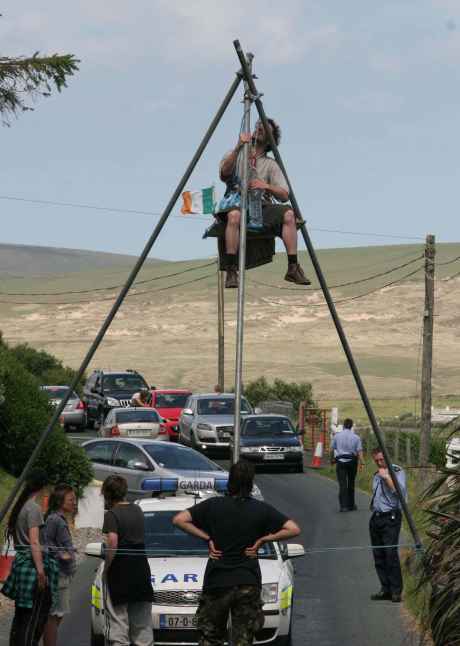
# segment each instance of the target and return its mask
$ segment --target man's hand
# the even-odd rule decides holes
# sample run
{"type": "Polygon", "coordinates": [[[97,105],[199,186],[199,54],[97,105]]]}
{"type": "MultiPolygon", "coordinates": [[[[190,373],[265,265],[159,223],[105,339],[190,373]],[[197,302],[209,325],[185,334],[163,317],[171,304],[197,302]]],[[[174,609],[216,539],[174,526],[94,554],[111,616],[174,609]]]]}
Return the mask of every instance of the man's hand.
{"type": "Polygon", "coordinates": [[[208,542],[209,554],[209,558],[213,560],[219,560],[222,556],[223,552],[217,549],[212,539],[211,538],[208,542]]]}
{"type": "Polygon", "coordinates": [[[378,470],[378,475],[383,478],[386,479],[388,478],[389,474],[389,472],[387,468],[380,467],[378,470]]]}
{"type": "Polygon", "coordinates": [[[243,147],[244,144],[251,143],[252,139],[252,134],[250,133],[241,133],[239,137],[239,140],[237,146],[238,150],[242,147],[243,147]]]}
{"type": "Polygon", "coordinates": [[[249,180],[248,187],[250,189],[256,189],[267,190],[269,186],[267,183],[262,180],[258,179],[254,179],[250,181],[249,180]]]}
{"type": "Polygon", "coordinates": [[[245,555],[252,558],[257,558],[258,554],[258,551],[265,541],[265,537],[258,539],[253,545],[245,549],[245,555]]]}

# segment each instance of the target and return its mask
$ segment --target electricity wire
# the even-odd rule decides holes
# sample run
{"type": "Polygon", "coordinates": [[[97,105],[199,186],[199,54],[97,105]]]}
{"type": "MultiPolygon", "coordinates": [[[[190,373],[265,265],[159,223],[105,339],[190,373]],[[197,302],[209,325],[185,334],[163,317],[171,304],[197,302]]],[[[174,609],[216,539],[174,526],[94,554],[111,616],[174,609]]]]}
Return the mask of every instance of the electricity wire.
{"type": "MultiPolygon", "coordinates": [[[[126,298],[161,292],[180,287],[193,284],[214,276],[214,272],[209,273],[204,275],[184,282],[174,284],[169,286],[161,287],[157,289],[145,290],[138,292],[131,292],[127,294],[126,298]]],[[[94,303],[96,299],[81,299],[83,300],[65,301],[36,301],[32,302],[28,301],[8,301],[0,300],[0,304],[19,305],[76,305],[81,304],[94,303]]],[[[110,297],[98,298],[97,302],[113,301],[113,296],[110,297]]]]}
{"type": "MultiPolygon", "coordinates": [[[[372,280],[376,278],[388,275],[398,270],[406,267],[423,258],[423,255],[418,255],[417,257],[407,262],[389,269],[385,271],[366,277],[365,278],[329,286],[329,289],[332,289],[350,286],[358,284],[372,280]]],[[[301,288],[289,287],[274,285],[262,282],[255,279],[249,278],[250,282],[263,286],[282,290],[297,291],[295,292],[304,291],[321,291],[321,288],[306,288],[302,290],[301,288]]]]}
{"type": "MultiPolygon", "coordinates": [[[[94,288],[83,290],[68,290],[57,292],[4,292],[0,291],[0,295],[7,296],[22,296],[26,297],[33,296],[56,296],[72,294],[85,294],[102,291],[118,289],[123,286],[120,284],[110,286],[94,288]]],[[[176,272],[138,281],[133,286],[133,287],[151,282],[184,274],[193,271],[211,266],[216,264],[216,259],[211,262],[185,269],[176,272]]]]}

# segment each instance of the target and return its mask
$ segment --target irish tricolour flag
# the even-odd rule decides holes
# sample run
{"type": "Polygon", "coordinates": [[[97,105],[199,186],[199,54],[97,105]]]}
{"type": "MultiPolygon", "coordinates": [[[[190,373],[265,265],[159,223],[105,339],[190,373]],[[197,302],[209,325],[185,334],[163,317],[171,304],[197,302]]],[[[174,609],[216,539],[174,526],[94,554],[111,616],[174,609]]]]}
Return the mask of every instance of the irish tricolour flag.
{"type": "Polygon", "coordinates": [[[186,191],[182,193],[183,203],[181,210],[182,214],[211,214],[214,212],[215,202],[215,189],[213,185],[211,187],[202,189],[197,191],[186,191]]]}

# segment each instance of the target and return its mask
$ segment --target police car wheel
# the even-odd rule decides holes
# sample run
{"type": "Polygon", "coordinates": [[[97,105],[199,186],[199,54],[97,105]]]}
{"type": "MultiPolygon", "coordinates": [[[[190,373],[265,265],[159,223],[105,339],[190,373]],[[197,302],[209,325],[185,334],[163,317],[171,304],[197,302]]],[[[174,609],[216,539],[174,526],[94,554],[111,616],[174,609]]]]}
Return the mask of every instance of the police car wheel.
{"type": "Polygon", "coordinates": [[[92,646],[104,646],[104,636],[99,634],[95,634],[94,631],[93,627],[91,625],[90,644],[92,646]]]}
{"type": "Polygon", "coordinates": [[[293,610],[291,605],[291,613],[290,617],[289,630],[288,634],[280,637],[279,636],[275,643],[276,646],[292,646],[292,632],[293,614],[293,610]]]}

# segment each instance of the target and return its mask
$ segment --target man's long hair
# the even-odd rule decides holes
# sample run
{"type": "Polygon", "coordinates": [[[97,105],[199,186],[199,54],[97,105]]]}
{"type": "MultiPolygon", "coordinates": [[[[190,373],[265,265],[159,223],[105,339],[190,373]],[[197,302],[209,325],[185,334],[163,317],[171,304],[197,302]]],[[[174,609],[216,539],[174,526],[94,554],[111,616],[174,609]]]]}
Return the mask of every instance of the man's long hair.
{"type": "MultiPolygon", "coordinates": [[[[274,119],[270,118],[266,119],[272,128],[272,131],[273,137],[277,146],[279,146],[281,139],[281,129],[279,125],[274,119]]],[[[268,142],[265,148],[265,151],[268,152],[272,150],[272,148],[270,142],[268,142]]]]}
{"type": "Polygon", "coordinates": [[[228,488],[228,493],[232,496],[244,498],[250,497],[254,484],[255,471],[253,465],[244,461],[240,461],[231,466],[229,473],[228,488]]]}

